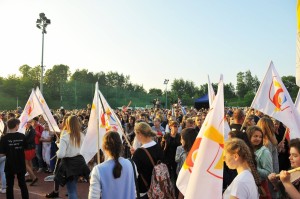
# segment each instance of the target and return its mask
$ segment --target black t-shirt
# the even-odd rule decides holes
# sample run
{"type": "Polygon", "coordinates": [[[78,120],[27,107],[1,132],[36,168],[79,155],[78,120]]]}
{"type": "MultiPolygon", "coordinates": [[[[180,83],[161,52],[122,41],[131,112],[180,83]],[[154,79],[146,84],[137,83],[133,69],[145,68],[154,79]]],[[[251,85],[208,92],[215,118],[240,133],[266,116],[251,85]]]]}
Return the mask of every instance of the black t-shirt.
{"type": "Polygon", "coordinates": [[[165,141],[164,154],[164,161],[168,164],[176,164],[175,159],[175,158],[177,147],[181,145],[180,139],[182,138],[180,136],[177,132],[175,136],[176,137],[172,137],[170,133],[167,133],[164,137],[165,141]]]}
{"type": "Polygon", "coordinates": [[[242,124],[238,124],[234,123],[235,124],[231,124],[230,127],[231,131],[238,131],[244,132],[242,133],[246,132],[246,127],[244,126],[242,130],[242,131],[241,130],[242,124]]]}
{"type": "Polygon", "coordinates": [[[0,139],[0,154],[5,154],[6,156],[5,168],[4,171],[13,174],[23,172],[25,175],[26,171],[25,160],[24,148],[28,148],[25,139],[25,135],[21,133],[15,132],[17,133],[8,133],[0,139]]]}
{"type": "MultiPolygon", "coordinates": [[[[135,163],[136,164],[139,175],[138,178],[138,184],[140,193],[144,193],[148,190],[142,180],[141,176],[142,174],[148,184],[148,186],[150,186],[152,173],[153,169],[153,166],[149,158],[144,150],[140,148],[138,148],[134,153],[132,157],[132,159],[135,163]]],[[[151,155],[154,162],[157,163],[158,160],[162,161],[163,159],[163,152],[160,146],[161,145],[156,144],[155,145],[148,148],[146,148],[151,155]]]]}

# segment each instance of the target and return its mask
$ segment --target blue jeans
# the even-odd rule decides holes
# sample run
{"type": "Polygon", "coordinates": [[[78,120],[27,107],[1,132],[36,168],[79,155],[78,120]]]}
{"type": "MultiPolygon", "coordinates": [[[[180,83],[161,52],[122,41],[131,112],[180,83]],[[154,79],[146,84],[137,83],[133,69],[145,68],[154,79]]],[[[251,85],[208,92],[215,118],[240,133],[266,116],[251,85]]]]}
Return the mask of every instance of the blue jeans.
{"type": "Polygon", "coordinates": [[[6,189],[6,178],[4,170],[5,164],[6,156],[2,156],[1,158],[0,156],[0,172],[2,187],[2,189],[6,189]]]}
{"type": "Polygon", "coordinates": [[[43,164],[42,151],[42,144],[40,143],[41,144],[36,144],[35,150],[36,154],[36,157],[38,161],[38,165],[34,165],[37,166],[39,167],[37,168],[43,168],[43,164]]]}
{"type": "Polygon", "coordinates": [[[66,187],[67,185],[68,199],[78,199],[77,190],[77,179],[79,178],[75,177],[74,178],[74,179],[67,182],[66,187]]]}

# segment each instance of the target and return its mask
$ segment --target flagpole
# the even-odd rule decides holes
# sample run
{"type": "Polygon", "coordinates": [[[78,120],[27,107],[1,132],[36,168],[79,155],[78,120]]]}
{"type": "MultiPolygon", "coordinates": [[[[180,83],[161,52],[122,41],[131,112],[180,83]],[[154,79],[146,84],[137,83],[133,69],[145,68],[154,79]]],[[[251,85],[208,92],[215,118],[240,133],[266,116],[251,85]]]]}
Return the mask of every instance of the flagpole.
{"type": "MultiPolygon", "coordinates": [[[[99,122],[100,115],[99,114],[99,108],[97,104],[96,108],[97,120],[97,150],[98,148],[97,153],[97,163],[100,164],[101,157],[100,150],[101,150],[100,147],[99,138],[100,140],[99,122]]],[[[98,81],[97,83],[97,87],[96,85],[97,93],[97,98],[100,98],[100,100],[103,110],[104,115],[105,113],[105,112],[101,98],[100,93],[99,95],[98,81]]],[[[98,104],[98,99],[96,100],[97,102],[98,104]]]]}
{"type": "Polygon", "coordinates": [[[246,120],[250,114],[251,110],[251,107],[250,107],[246,114],[246,117],[245,117],[242,125],[240,130],[242,133],[242,131],[245,126],[246,120]]]}

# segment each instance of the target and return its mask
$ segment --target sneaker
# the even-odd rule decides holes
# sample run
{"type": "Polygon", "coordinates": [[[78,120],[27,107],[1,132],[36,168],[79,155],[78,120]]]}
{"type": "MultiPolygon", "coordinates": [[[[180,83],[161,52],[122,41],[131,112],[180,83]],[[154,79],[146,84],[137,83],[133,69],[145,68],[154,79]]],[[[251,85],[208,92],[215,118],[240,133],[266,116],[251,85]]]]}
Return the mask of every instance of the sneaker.
{"type": "Polygon", "coordinates": [[[42,167],[41,169],[40,167],[37,171],[37,173],[39,173],[43,171],[42,167]]]}
{"type": "Polygon", "coordinates": [[[59,193],[58,192],[52,191],[52,192],[48,194],[47,193],[45,197],[48,198],[58,198],[59,197],[59,193]]]}
{"type": "Polygon", "coordinates": [[[44,181],[49,182],[54,181],[54,177],[56,177],[54,175],[50,175],[46,177],[45,176],[44,181]]]}
{"type": "Polygon", "coordinates": [[[30,175],[28,174],[30,173],[26,172],[25,177],[28,176],[30,175]]]}
{"type": "Polygon", "coordinates": [[[1,189],[1,193],[4,194],[6,193],[6,189],[1,189]]]}

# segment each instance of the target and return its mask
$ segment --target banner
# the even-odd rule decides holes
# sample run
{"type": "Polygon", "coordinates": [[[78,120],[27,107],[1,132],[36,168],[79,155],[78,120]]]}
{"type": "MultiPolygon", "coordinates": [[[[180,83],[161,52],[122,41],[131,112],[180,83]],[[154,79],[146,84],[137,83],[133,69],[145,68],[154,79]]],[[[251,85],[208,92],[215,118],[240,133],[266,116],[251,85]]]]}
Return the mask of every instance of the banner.
{"type": "Polygon", "coordinates": [[[48,124],[50,129],[50,131],[60,132],[60,130],[47,104],[43,96],[38,87],[37,87],[35,91],[36,96],[38,99],[43,110],[43,117],[48,124]]]}
{"type": "Polygon", "coordinates": [[[224,104],[223,81],[222,75],[218,87],[218,91],[214,101],[213,102],[212,107],[206,118],[200,131],[180,171],[176,184],[181,193],[185,196],[185,199],[195,199],[200,197],[203,198],[222,198],[223,169],[223,160],[224,136],[224,104]]]}
{"type": "Polygon", "coordinates": [[[29,121],[33,119],[35,117],[40,115],[44,113],[39,101],[36,95],[34,90],[32,89],[31,95],[30,96],[28,100],[20,117],[19,116],[20,123],[19,127],[18,132],[23,133],[25,133],[25,124],[29,121]]]}
{"type": "Polygon", "coordinates": [[[271,62],[266,74],[256,94],[252,103],[251,107],[260,111],[280,121],[290,129],[291,133],[291,139],[300,137],[299,119],[299,115],[291,98],[289,94],[273,64],[273,62],[271,62]]]}

